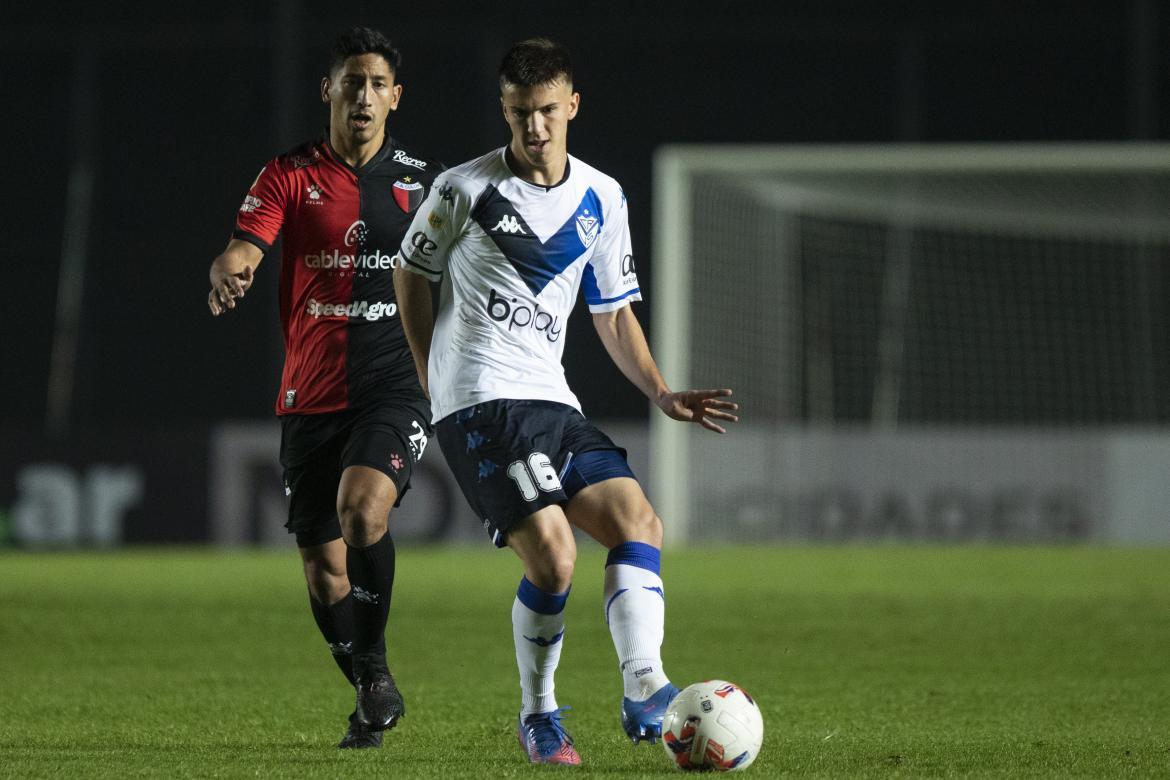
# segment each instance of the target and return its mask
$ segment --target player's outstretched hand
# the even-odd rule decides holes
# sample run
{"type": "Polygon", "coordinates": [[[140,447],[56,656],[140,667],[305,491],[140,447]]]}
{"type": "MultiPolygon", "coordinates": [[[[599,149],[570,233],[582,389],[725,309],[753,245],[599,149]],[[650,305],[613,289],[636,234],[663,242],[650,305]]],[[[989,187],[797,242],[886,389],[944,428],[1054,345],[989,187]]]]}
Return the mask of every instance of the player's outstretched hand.
{"type": "Polygon", "coordinates": [[[229,309],[235,309],[237,299],[242,299],[253,282],[253,268],[245,265],[243,271],[233,274],[218,272],[213,275],[212,288],[208,297],[208,304],[212,315],[217,316],[229,309]]]}
{"type": "Polygon", "coordinates": [[[732,395],[732,389],[711,389],[709,390],[692,390],[669,393],[659,398],[657,402],[662,411],[675,420],[697,423],[707,430],[719,433],[726,433],[726,429],[714,421],[738,422],[738,417],[732,413],[738,410],[738,404],[724,399],[732,395]]]}

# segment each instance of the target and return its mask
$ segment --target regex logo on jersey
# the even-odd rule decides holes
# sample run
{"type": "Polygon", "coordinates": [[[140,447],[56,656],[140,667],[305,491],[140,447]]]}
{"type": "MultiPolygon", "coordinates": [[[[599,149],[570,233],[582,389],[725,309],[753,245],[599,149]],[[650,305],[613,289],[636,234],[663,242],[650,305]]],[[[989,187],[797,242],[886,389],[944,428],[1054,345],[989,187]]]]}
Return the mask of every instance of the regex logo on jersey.
{"type": "Polygon", "coordinates": [[[425,169],[427,165],[426,161],[411,157],[401,150],[395,150],[393,156],[393,160],[402,164],[407,165],[421,169],[425,169]]]}
{"type": "Polygon", "coordinates": [[[493,287],[489,292],[485,308],[489,317],[496,322],[505,323],[509,331],[531,328],[535,331],[543,334],[548,341],[555,342],[559,339],[563,331],[563,327],[558,317],[542,309],[535,301],[531,305],[514,297],[508,298],[499,295],[493,287]]]}

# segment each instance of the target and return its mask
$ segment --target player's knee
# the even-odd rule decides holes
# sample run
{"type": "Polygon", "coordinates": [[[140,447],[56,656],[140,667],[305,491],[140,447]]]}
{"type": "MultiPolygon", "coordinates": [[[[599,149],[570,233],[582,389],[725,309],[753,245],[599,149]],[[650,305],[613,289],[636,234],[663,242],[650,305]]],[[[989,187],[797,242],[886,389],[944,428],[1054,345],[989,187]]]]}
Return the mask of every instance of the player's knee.
{"type": "Polygon", "coordinates": [[[533,582],[540,589],[549,593],[562,593],[570,587],[573,576],[575,564],[575,555],[571,553],[560,552],[553,554],[549,554],[544,557],[532,567],[535,578],[533,582]]]}
{"type": "Polygon", "coordinates": [[[545,538],[537,553],[528,561],[530,569],[536,578],[533,583],[542,590],[552,593],[563,593],[571,584],[575,568],[576,546],[570,531],[566,538],[545,538]]]}
{"type": "Polygon", "coordinates": [[[574,550],[561,552],[550,562],[550,575],[554,582],[553,593],[563,593],[571,584],[575,567],[575,548],[574,550]]]}
{"type": "Polygon", "coordinates": [[[651,510],[651,515],[650,524],[648,529],[649,543],[658,548],[661,548],[663,543],[663,524],[661,518],[651,510]]]}
{"type": "Polygon", "coordinates": [[[339,570],[327,560],[307,559],[304,563],[304,572],[307,585],[313,598],[320,603],[328,605],[337,602],[345,596],[349,588],[348,579],[345,570],[339,570]]]}
{"type": "Polygon", "coordinates": [[[384,510],[381,503],[369,497],[359,495],[342,497],[338,504],[338,515],[344,538],[351,546],[367,546],[376,542],[384,535],[388,527],[388,511],[384,510]]]}
{"type": "Polygon", "coordinates": [[[648,502],[640,507],[626,514],[622,519],[622,533],[626,541],[637,541],[647,543],[660,548],[663,540],[663,523],[648,502]]]}

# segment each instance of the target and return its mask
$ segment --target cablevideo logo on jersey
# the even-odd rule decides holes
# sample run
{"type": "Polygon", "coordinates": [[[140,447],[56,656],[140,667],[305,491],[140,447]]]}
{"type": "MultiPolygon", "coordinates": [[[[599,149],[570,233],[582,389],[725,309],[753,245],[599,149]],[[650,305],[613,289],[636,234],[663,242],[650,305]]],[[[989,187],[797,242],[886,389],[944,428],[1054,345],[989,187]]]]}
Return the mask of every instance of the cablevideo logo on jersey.
{"type": "Polygon", "coordinates": [[[336,249],[304,255],[304,260],[307,267],[316,270],[392,270],[397,266],[392,255],[376,250],[372,253],[365,253],[358,255],[345,254],[336,249]]]}
{"type": "Polygon", "coordinates": [[[314,318],[331,317],[363,318],[369,321],[374,321],[395,316],[397,309],[396,304],[392,302],[382,302],[354,301],[350,303],[322,303],[310,297],[306,309],[307,313],[314,318]]]}
{"type": "Polygon", "coordinates": [[[369,232],[365,222],[359,219],[352,223],[347,230],[344,236],[344,242],[345,246],[349,246],[364,245],[369,232]]]}
{"type": "MultiPolygon", "coordinates": [[[[306,267],[316,270],[391,270],[396,267],[393,255],[385,254],[376,248],[372,253],[348,254],[337,249],[305,254],[304,259],[306,267]]],[[[344,236],[345,247],[356,247],[364,245],[368,237],[368,229],[364,220],[356,220],[347,230],[344,236]]]]}
{"type": "Polygon", "coordinates": [[[541,308],[538,303],[529,304],[515,297],[507,298],[498,294],[494,288],[490,291],[485,307],[489,317],[496,322],[505,323],[508,330],[530,328],[543,335],[549,342],[556,342],[564,331],[560,318],[541,308]]]}

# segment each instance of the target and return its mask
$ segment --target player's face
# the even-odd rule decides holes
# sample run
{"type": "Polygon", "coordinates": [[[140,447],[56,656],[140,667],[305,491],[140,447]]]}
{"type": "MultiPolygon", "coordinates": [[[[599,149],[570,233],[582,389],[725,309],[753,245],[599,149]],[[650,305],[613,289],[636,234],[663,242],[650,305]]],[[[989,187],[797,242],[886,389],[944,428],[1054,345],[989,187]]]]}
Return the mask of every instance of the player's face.
{"type": "Polygon", "coordinates": [[[531,166],[541,168],[561,163],[567,155],[567,136],[568,122],[576,116],[580,97],[566,80],[562,79],[550,84],[527,86],[505,84],[501,91],[501,101],[505,118],[512,131],[511,151],[517,158],[531,166]]]}
{"type": "Polygon", "coordinates": [[[396,110],[402,91],[402,85],[395,84],[394,75],[385,59],[379,54],[368,53],[347,58],[329,77],[322,80],[322,100],[330,105],[331,129],[359,145],[381,139],[385,131],[385,125],[389,112],[396,110]]]}

